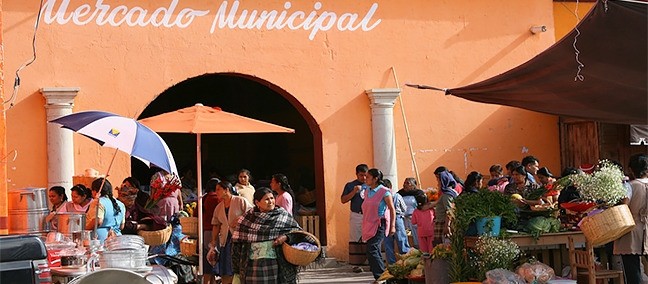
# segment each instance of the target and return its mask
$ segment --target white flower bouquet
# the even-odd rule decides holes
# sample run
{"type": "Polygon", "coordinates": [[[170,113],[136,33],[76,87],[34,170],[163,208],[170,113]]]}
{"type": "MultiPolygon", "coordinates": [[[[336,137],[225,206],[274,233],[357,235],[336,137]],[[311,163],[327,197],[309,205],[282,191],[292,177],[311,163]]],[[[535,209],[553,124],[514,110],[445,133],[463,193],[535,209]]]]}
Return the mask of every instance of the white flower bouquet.
{"type": "Polygon", "coordinates": [[[581,173],[575,175],[571,175],[570,179],[579,190],[583,199],[596,202],[605,207],[613,206],[626,197],[627,193],[626,189],[623,185],[623,181],[624,175],[620,168],[608,160],[604,160],[599,162],[599,169],[591,174],[581,173]]]}
{"type": "Polygon", "coordinates": [[[503,239],[487,236],[480,236],[476,244],[477,262],[482,279],[485,273],[486,272],[498,268],[510,270],[514,262],[520,254],[519,246],[514,242],[509,239],[503,239]]]}

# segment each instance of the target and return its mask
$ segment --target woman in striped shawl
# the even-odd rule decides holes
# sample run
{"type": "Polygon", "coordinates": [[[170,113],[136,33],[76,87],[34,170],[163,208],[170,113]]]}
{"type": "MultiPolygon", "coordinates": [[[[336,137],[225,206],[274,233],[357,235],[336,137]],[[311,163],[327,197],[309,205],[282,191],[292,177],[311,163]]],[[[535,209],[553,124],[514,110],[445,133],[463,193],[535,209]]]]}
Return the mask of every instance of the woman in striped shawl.
{"type": "Polygon", "coordinates": [[[243,215],[234,231],[232,238],[233,245],[232,256],[233,272],[239,275],[242,283],[250,284],[261,283],[296,283],[297,266],[288,263],[284,257],[281,246],[284,242],[288,241],[289,233],[301,229],[292,216],[282,208],[275,206],[275,196],[269,188],[259,188],[254,194],[255,207],[243,215]]]}

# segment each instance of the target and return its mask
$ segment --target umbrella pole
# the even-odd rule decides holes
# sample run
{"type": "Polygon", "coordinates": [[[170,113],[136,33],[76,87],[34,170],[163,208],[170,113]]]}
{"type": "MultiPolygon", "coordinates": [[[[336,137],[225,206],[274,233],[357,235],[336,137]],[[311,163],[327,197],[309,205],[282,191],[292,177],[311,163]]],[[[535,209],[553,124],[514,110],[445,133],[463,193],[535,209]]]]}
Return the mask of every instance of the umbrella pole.
{"type": "MultiPolygon", "coordinates": [[[[114,161],[116,157],[117,151],[120,149],[116,148],[108,168],[105,175],[104,179],[103,179],[99,190],[101,191],[106,181],[114,161]]],[[[98,239],[98,235],[97,231],[98,227],[98,211],[100,203],[99,202],[99,198],[97,198],[97,206],[95,211],[94,228],[94,239],[96,240],[98,239]]]]}
{"type": "Polygon", "coordinates": [[[202,172],[201,149],[201,134],[197,132],[196,136],[197,168],[197,193],[198,199],[197,203],[198,217],[198,242],[199,262],[198,275],[199,281],[202,281],[203,267],[203,230],[202,193],[202,172]]]}

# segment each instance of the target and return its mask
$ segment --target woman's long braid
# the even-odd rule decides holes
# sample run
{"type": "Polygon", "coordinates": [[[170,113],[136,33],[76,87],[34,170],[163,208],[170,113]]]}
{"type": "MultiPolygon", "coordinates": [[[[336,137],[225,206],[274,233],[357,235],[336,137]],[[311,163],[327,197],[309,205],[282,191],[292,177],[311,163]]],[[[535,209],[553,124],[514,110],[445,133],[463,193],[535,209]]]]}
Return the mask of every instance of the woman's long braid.
{"type": "Polygon", "coordinates": [[[93,184],[93,190],[95,187],[95,183],[99,182],[98,183],[96,187],[98,188],[101,184],[102,180],[105,180],[103,186],[100,190],[100,196],[107,196],[112,203],[113,206],[114,216],[117,216],[121,211],[121,210],[116,201],[117,200],[113,198],[112,189],[112,185],[107,179],[101,178],[94,180],[93,184]]]}

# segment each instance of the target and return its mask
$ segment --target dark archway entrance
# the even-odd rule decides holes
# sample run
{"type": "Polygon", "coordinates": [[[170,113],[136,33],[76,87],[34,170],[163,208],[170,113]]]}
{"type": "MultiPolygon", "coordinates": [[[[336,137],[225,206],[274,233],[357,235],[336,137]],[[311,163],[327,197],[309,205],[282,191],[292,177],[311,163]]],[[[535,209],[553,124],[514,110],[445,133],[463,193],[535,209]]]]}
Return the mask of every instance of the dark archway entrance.
{"type": "MultiPolygon", "coordinates": [[[[325,216],[321,132],[316,122],[299,101],[282,89],[257,77],[233,73],[215,73],[202,75],[187,79],[165,90],[147,106],[138,119],[145,118],[201,103],[207,106],[217,106],[226,111],[295,129],[295,134],[210,134],[202,136],[202,163],[203,185],[212,174],[233,181],[238,170],[242,168],[249,169],[252,173],[255,187],[268,186],[271,174],[282,173],[287,176],[294,191],[299,195],[300,188],[317,189],[317,212],[320,217],[325,216]]],[[[196,143],[194,135],[182,134],[161,133],[172,152],[181,175],[188,170],[196,171],[196,143]]],[[[131,162],[132,175],[142,181],[149,181],[152,172],[140,162],[131,162]]],[[[320,225],[322,243],[326,244],[325,227],[320,225]]],[[[321,225],[327,223],[322,219],[321,225]]]]}

